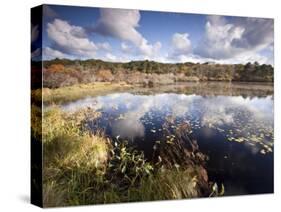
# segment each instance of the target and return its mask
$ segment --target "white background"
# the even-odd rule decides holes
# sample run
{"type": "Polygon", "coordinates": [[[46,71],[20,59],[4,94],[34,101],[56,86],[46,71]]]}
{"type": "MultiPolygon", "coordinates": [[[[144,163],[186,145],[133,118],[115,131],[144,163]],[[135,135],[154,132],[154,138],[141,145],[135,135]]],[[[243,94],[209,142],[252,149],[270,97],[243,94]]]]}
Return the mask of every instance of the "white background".
{"type": "Polygon", "coordinates": [[[281,36],[280,31],[281,7],[278,0],[137,0],[97,0],[93,1],[77,0],[66,1],[60,0],[47,0],[43,1],[35,0],[7,0],[1,1],[0,24],[0,59],[1,63],[0,70],[0,95],[1,93],[0,123],[0,211],[33,211],[40,210],[39,208],[29,204],[30,174],[30,123],[29,119],[30,79],[30,8],[43,3],[64,4],[87,6],[128,8],[185,12],[208,14],[233,15],[265,17],[275,18],[275,140],[275,195],[262,195],[235,197],[228,197],[207,199],[168,201],[143,203],[117,204],[111,205],[74,207],[55,209],[51,211],[79,211],[145,211],[155,210],[170,211],[236,211],[268,211],[276,208],[281,199],[280,192],[280,140],[280,114],[279,110],[280,106],[280,40],[281,36]]]}

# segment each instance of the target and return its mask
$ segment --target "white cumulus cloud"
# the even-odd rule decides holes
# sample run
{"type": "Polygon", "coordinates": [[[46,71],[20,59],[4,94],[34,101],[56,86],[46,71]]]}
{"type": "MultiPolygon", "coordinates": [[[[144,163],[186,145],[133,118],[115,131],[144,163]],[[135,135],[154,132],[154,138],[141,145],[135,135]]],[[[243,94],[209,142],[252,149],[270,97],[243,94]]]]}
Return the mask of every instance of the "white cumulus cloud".
{"type": "Polygon", "coordinates": [[[173,62],[184,62],[189,61],[188,59],[192,57],[192,44],[190,39],[189,38],[189,34],[187,33],[174,33],[171,39],[171,49],[169,53],[168,52],[168,56],[167,60],[173,62]]]}
{"type": "Polygon", "coordinates": [[[48,37],[52,40],[57,48],[56,49],[64,53],[65,54],[69,54],[82,57],[93,57],[98,48],[95,43],[88,39],[85,31],[82,27],[69,24],[68,22],[63,20],[57,19],[55,19],[52,23],[48,23],[47,28],[48,37]]]}
{"type": "Polygon", "coordinates": [[[243,33],[245,29],[243,27],[237,26],[233,24],[227,23],[223,17],[219,16],[210,16],[205,26],[205,34],[203,38],[197,47],[195,53],[201,56],[209,58],[218,59],[222,59],[229,58],[235,55],[240,52],[242,52],[240,48],[233,47],[232,44],[233,40],[241,39],[243,33]]]}
{"type": "Polygon", "coordinates": [[[194,54],[195,54],[203,58],[207,58],[216,62],[225,63],[241,63],[257,61],[261,63],[272,63],[272,56],[265,56],[261,54],[261,51],[271,47],[273,43],[273,19],[251,18],[234,18],[230,21],[223,17],[214,15],[212,16],[208,16],[205,28],[205,34],[195,49],[194,54]]]}
{"type": "Polygon", "coordinates": [[[141,16],[138,10],[118,9],[105,9],[100,9],[100,18],[96,26],[91,30],[100,34],[117,38],[123,41],[128,41],[135,45],[138,49],[140,54],[151,56],[155,55],[157,51],[161,48],[161,43],[157,42],[153,44],[150,44],[137,29],[139,27],[139,23],[141,16]]]}
{"type": "Polygon", "coordinates": [[[191,52],[192,51],[192,47],[191,42],[189,38],[189,34],[187,33],[175,33],[172,37],[172,47],[174,52],[173,53],[177,55],[183,54],[187,54],[191,52]]]}

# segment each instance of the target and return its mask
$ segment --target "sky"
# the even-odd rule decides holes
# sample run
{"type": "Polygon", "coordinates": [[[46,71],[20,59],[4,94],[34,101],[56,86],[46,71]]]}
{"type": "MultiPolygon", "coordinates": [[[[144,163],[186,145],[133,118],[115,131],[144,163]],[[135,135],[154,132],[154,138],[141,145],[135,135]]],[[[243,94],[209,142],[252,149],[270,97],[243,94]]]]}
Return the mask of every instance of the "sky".
{"type": "Polygon", "coordinates": [[[190,62],[200,63],[211,62],[226,64],[232,64],[252,62],[258,61],[261,64],[273,64],[274,52],[274,28],[273,19],[193,14],[120,9],[64,6],[43,5],[43,15],[42,28],[34,23],[32,23],[32,43],[37,43],[42,40],[42,47],[32,49],[32,57],[35,59],[42,55],[43,60],[50,60],[56,58],[81,59],[100,59],[105,61],[120,62],[126,62],[134,60],[150,60],[167,63],[190,62]],[[37,32],[42,29],[42,38],[39,38],[41,33],[37,32]]]}

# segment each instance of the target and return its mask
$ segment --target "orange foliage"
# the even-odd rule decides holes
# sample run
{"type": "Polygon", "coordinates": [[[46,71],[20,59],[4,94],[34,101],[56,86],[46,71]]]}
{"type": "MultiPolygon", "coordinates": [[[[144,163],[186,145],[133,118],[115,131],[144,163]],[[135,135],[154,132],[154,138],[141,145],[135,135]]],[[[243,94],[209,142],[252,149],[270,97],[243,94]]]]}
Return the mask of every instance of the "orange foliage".
{"type": "Polygon", "coordinates": [[[99,70],[96,74],[96,76],[99,80],[104,81],[111,81],[115,78],[114,77],[110,70],[99,70]]]}
{"type": "Polygon", "coordinates": [[[63,64],[53,64],[48,67],[48,71],[55,72],[59,72],[64,71],[65,68],[63,64]]]}

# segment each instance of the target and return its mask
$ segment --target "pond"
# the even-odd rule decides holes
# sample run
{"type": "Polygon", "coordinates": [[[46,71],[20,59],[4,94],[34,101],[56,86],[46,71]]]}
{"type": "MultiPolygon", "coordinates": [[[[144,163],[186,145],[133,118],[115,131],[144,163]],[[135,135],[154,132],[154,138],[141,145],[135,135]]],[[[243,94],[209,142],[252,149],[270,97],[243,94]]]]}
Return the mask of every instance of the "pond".
{"type": "Polygon", "coordinates": [[[191,137],[197,141],[201,151],[209,156],[207,167],[210,180],[219,183],[223,183],[225,187],[225,195],[233,195],[267,193],[273,193],[273,149],[274,110],[273,84],[245,83],[214,83],[187,83],[150,87],[137,87],[124,91],[120,91],[101,96],[90,97],[62,105],[65,110],[75,110],[85,107],[92,108],[102,113],[101,118],[91,125],[91,130],[103,129],[107,135],[121,140],[126,140],[133,146],[143,151],[148,160],[151,156],[155,143],[165,139],[173,139],[163,137],[163,123],[169,118],[174,119],[172,127],[176,128],[182,123],[188,123],[191,128],[191,137]]]}

